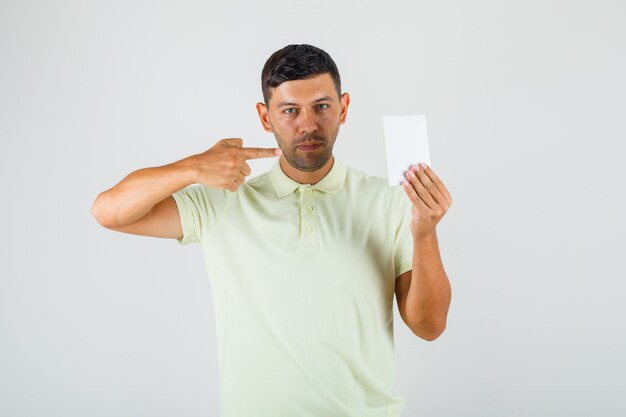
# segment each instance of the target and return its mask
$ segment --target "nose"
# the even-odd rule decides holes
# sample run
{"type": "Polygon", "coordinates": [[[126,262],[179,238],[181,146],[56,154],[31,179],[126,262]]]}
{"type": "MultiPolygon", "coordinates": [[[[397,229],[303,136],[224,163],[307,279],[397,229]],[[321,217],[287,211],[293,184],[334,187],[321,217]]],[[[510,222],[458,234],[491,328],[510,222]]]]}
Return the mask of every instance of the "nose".
{"type": "Polygon", "coordinates": [[[299,133],[309,133],[313,132],[317,130],[317,125],[314,112],[306,109],[301,112],[299,119],[299,133]]]}

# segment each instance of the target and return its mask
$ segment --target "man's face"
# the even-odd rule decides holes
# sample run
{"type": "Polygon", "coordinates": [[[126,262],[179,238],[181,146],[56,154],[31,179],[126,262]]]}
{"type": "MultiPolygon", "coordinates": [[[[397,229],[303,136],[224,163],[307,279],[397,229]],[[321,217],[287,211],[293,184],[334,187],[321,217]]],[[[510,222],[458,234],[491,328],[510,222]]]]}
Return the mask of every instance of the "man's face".
{"type": "Polygon", "coordinates": [[[287,162],[296,169],[303,171],[314,171],[323,167],[332,155],[332,149],[339,130],[339,125],[345,122],[349,100],[348,92],[338,96],[332,77],[327,72],[306,79],[287,81],[272,89],[269,104],[257,103],[257,109],[265,130],[273,132],[287,162]]]}

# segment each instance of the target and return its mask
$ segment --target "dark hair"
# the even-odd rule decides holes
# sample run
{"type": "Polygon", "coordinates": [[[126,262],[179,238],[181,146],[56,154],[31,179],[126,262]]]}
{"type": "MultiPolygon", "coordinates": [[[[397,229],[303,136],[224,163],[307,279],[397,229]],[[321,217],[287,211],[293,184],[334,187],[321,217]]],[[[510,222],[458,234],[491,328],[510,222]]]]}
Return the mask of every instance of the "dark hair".
{"type": "Polygon", "coordinates": [[[270,88],[275,88],[283,82],[287,81],[303,79],[323,73],[329,73],[333,79],[338,95],[341,96],[341,84],[339,72],[335,63],[328,53],[321,49],[311,45],[305,44],[291,44],[273,53],[266,62],[263,68],[261,76],[261,86],[264,100],[266,105],[269,105],[269,100],[271,96],[270,88]]]}

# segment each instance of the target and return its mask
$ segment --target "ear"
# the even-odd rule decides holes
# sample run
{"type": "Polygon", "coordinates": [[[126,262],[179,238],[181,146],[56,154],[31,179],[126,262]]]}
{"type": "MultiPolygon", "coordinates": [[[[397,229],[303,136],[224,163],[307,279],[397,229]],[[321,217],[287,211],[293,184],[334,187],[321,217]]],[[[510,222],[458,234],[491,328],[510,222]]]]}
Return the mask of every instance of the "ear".
{"type": "Polygon", "coordinates": [[[349,93],[346,92],[341,95],[340,100],[341,104],[340,117],[340,124],[344,124],[347,116],[347,111],[350,101],[349,93]]]}
{"type": "Polygon", "coordinates": [[[261,123],[263,127],[266,132],[272,132],[273,130],[271,125],[269,121],[268,111],[267,107],[264,103],[260,102],[257,102],[256,107],[258,113],[260,118],[261,123]]]}

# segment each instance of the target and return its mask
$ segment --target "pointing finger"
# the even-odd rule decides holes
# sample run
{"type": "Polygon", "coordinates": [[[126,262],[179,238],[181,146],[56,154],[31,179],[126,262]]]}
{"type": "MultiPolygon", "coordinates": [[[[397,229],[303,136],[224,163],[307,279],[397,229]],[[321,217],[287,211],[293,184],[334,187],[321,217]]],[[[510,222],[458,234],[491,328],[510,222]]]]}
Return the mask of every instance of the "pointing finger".
{"type": "Polygon", "coordinates": [[[241,147],[243,143],[243,140],[240,138],[225,138],[227,139],[222,139],[221,142],[227,145],[237,147],[241,147]]]}
{"type": "Polygon", "coordinates": [[[252,159],[272,157],[282,154],[282,151],[278,148],[242,148],[243,154],[245,159],[252,159]]]}

